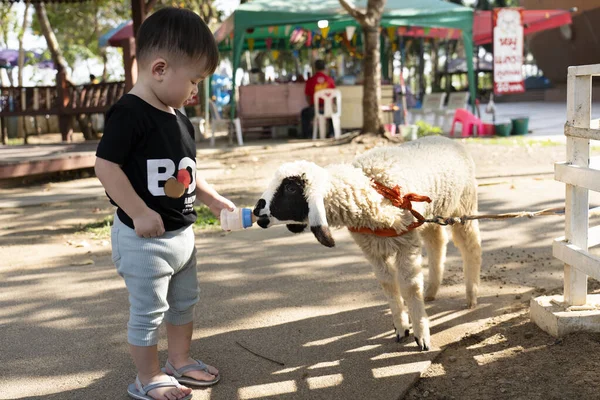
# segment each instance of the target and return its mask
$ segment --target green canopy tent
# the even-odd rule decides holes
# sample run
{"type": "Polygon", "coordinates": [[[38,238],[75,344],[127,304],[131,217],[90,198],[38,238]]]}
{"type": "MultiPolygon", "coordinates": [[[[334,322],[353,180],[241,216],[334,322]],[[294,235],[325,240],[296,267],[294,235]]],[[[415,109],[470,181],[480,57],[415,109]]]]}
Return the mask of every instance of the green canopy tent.
{"type": "MultiPolygon", "coordinates": [[[[254,0],[237,8],[215,34],[217,41],[224,41],[233,31],[233,82],[235,80],[245,40],[249,37],[256,39],[263,39],[267,37],[281,37],[285,34],[286,26],[301,27],[317,30],[317,21],[326,19],[329,23],[330,32],[342,31],[348,25],[357,25],[357,23],[336,0],[305,0],[292,2],[288,0],[254,0]],[[273,30],[277,26],[277,33],[273,30]]],[[[463,35],[468,71],[468,78],[472,105],[475,98],[475,79],[473,65],[473,9],[440,0],[387,0],[381,22],[382,27],[418,26],[428,28],[434,27],[460,29],[463,35]]],[[[357,0],[353,3],[359,9],[366,9],[367,0],[357,0]]],[[[232,118],[235,114],[235,92],[232,96],[232,118]]]]}

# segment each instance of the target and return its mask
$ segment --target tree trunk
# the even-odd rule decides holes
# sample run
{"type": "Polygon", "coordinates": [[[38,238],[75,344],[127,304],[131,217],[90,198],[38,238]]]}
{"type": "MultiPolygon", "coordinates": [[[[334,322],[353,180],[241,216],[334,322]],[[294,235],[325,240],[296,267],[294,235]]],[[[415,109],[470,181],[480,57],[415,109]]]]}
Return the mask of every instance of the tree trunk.
{"type": "Polygon", "coordinates": [[[361,133],[383,134],[384,132],[380,112],[381,86],[380,44],[378,27],[362,27],[365,35],[363,69],[364,73],[363,92],[363,125],[361,133]]]}
{"type": "MultiPolygon", "coordinates": [[[[25,6],[23,20],[21,27],[18,33],[18,40],[19,46],[18,50],[17,71],[17,86],[22,87],[23,85],[23,70],[25,62],[25,52],[23,46],[23,38],[28,25],[29,1],[26,1],[25,6]]],[[[18,137],[24,137],[24,144],[28,143],[27,131],[25,123],[26,121],[26,117],[20,117],[18,125],[18,137]]]]}
{"type": "Polygon", "coordinates": [[[106,82],[108,79],[108,57],[106,49],[102,49],[101,52],[102,61],[103,65],[102,80],[102,82],[106,82]]]}
{"type": "MultiPolygon", "coordinates": [[[[58,75],[63,71],[67,83],[71,86],[74,86],[68,74],[67,63],[63,55],[55,35],[49,21],[44,3],[34,3],[34,5],[40,26],[52,56],[53,61],[57,71],[57,85],[59,84],[58,79],[58,75]]],[[[91,124],[88,117],[82,113],[76,116],[80,128],[86,140],[90,140],[96,138],[91,128],[91,124]]],[[[59,115],[59,125],[61,125],[61,132],[64,141],[70,141],[72,120],[71,115],[59,115]]]]}
{"type": "Polygon", "coordinates": [[[18,38],[19,45],[18,66],[18,86],[23,86],[23,69],[25,62],[25,55],[23,45],[23,40],[25,32],[28,27],[28,22],[29,6],[30,4],[28,0],[25,5],[24,15],[23,20],[22,26],[18,38]]]}
{"type": "Polygon", "coordinates": [[[381,118],[380,102],[381,94],[381,77],[380,50],[379,30],[385,4],[387,0],[368,0],[366,12],[359,11],[352,6],[345,0],[339,0],[341,5],[361,26],[365,36],[363,68],[364,73],[363,92],[363,126],[360,134],[371,133],[383,136],[384,130],[381,118]]]}
{"type": "MultiPolygon", "coordinates": [[[[63,56],[58,42],[50,24],[46,11],[45,4],[36,2],[34,5],[42,33],[45,38],[53,60],[56,69],[60,72],[61,70],[67,72],[67,63],[63,56]]],[[[67,77],[69,81],[71,80],[67,77]]]]}

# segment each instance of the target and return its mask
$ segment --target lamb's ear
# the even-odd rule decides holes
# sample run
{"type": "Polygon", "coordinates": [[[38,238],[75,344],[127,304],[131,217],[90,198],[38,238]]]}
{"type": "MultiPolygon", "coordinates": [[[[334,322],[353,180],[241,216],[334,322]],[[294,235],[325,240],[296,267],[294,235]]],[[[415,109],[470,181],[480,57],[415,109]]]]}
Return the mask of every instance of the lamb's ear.
{"type": "Polygon", "coordinates": [[[303,232],[306,229],[307,225],[305,224],[286,224],[287,229],[291,232],[296,234],[299,233],[303,232]]]}
{"type": "Polygon", "coordinates": [[[311,230],[319,242],[323,245],[327,247],[335,247],[335,242],[332,236],[328,226],[311,226],[311,230]]]}
{"type": "Polygon", "coordinates": [[[319,242],[326,247],[335,247],[335,242],[331,235],[326,217],[323,197],[318,195],[308,198],[309,212],[309,223],[311,230],[319,242]]]}

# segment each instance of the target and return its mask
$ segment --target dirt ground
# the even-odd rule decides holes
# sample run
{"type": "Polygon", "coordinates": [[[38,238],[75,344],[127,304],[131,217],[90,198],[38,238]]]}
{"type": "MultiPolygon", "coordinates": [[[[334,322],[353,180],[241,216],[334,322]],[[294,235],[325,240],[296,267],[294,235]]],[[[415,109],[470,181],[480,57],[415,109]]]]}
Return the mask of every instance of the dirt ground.
{"type": "MultiPolygon", "coordinates": [[[[514,295],[514,303],[500,316],[490,319],[484,331],[474,332],[444,349],[413,389],[406,394],[405,399],[599,399],[600,334],[576,334],[558,340],[545,333],[529,320],[528,307],[530,297],[544,293],[562,293],[560,286],[537,275],[535,266],[547,264],[560,271],[560,264],[547,249],[541,254],[526,250],[509,252],[483,248],[489,262],[481,276],[483,281],[496,281],[500,288],[509,280],[506,271],[516,265],[520,268],[521,278],[531,286],[539,286],[534,293],[514,295]]],[[[106,257],[110,251],[109,238],[82,232],[81,227],[86,224],[100,221],[114,211],[104,197],[75,202],[49,204],[35,209],[27,208],[6,209],[0,212],[0,244],[3,262],[8,262],[9,267],[27,267],[43,261],[47,263],[67,263],[73,266],[90,264],[99,257],[106,257]]],[[[275,168],[284,161],[304,159],[323,165],[351,160],[355,155],[384,142],[369,140],[343,143],[323,142],[316,144],[308,141],[283,144],[274,144],[268,141],[252,143],[242,148],[198,149],[199,168],[220,192],[242,206],[252,206],[264,188],[275,168]]],[[[513,185],[515,180],[526,179],[530,182],[552,179],[553,163],[565,160],[565,146],[510,139],[466,142],[476,162],[480,186],[513,185]]],[[[462,273],[448,269],[445,281],[462,280],[462,273]]],[[[590,281],[590,291],[599,292],[598,282],[590,281]]],[[[219,230],[206,230],[201,235],[220,235],[219,230]]],[[[37,190],[46,190],[53,185],[49,181],[37,190]]],[[[517,272],[512,272],[511,280],[518,280],[517,272]]],[[[540,247],[549,248],[549,243],[539,243],[540,247]]]]}

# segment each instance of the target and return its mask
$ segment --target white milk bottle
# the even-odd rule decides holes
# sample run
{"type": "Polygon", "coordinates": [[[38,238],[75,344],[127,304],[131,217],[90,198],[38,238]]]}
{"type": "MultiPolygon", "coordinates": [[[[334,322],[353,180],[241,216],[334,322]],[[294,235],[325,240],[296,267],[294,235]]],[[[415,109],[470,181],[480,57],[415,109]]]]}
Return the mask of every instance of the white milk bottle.
{"type": "Polygon", "coordinates": [[[256,217],[252,214],[252,210],[249,208],[237,208],[233,211],[229,211],[226,209],[222,209],[220,216],[220,223],[223,230],[227,231],[231,231],[242,230],[251,227],[254,222],[256,221],[256,217]]]}

